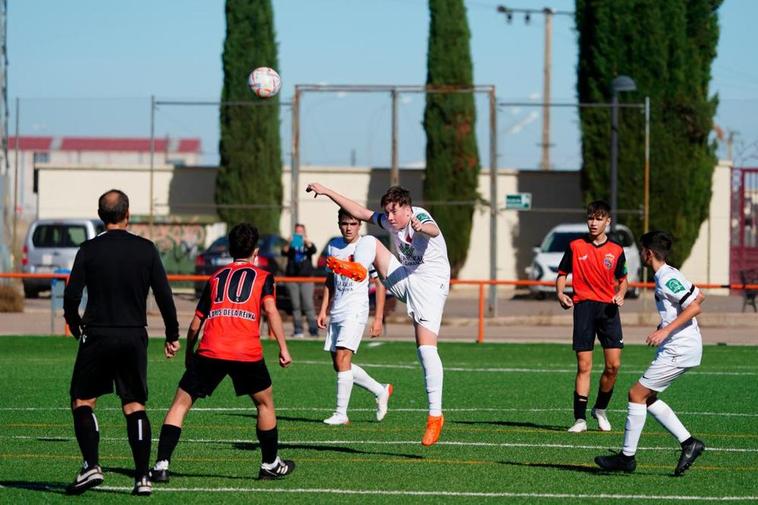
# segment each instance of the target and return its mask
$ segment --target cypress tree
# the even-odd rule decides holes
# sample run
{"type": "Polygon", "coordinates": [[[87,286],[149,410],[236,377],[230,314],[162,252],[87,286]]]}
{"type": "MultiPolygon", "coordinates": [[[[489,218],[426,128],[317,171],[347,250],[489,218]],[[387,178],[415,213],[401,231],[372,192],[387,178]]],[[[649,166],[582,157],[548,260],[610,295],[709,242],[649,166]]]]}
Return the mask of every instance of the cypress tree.
{"type": "MultiPolygon", "coordinates": [[[[476,113],[473,93],[427,93],[424,117],[424,128],[427,136],[426,153],[426,170],[424,184],[424,199],[429,202],[428,209],[432,214],[445,235],[453,277],[465,262],[469,245],[474,204],[442,205],[438,202],[476,201],[479,197],[477,190],[480,167],[475,130],[476,122],[476,113]]],[[[463,0],[429,0],[430,22],[427,64],[427,86],[473,86],[473,68],[469,45],[470,34],[463,0]]]]}
{"type": "MultiPolygon", "coordinates": [[[[650,150],[651,169],[650,192],[650,228],[668,230],[676,238],[670,262],[680,266],[689,255],[703,221],[708,217],[713,169],[716,163],[715,147],[708,139],[718,100],[708,95],[712,61],[715,57],[719,31],[716,11],[723,0],[613,0],[576,0],[576,19],[579,36],[578,101],[610,103],[612,96],[610,83],[617,75],[628,75],[636,81],[637,91],[620,93],[620,102],[642,102],[647,95],[651,100],[650,150]]],[[[607,109],[580,109],[583,157],[582,182],[585,199],[609,198],[610,172],[610,113],[607,109]]],[[[618,202],[620,209],[642,209],[644,162],[644,118],[640,110],[620,109],[619,116],[618,202]]],[[[640,216],[622,213],[617,217],[639,236],[644,225],[640,216]]]]}
{"type": "Polygon", "coordinates": [[[220,140],[220,167],[216,181],[215,200],[218,205],[262,205],[260,208],[218,207],[219,216],[230,226],[242,221],[252,222],[263,232],[278,232],[282,197],[282,168],[279,105],[279,98],[259,99],[247,87],[247,77],[252,68],[263,66],[278,69],[277,49],[271,0],[226,0],[226,36],[222,58],[224,75],[221,101],[260,101],[260,106],[223,105],[220,110],[221,135],[220,140]]]}

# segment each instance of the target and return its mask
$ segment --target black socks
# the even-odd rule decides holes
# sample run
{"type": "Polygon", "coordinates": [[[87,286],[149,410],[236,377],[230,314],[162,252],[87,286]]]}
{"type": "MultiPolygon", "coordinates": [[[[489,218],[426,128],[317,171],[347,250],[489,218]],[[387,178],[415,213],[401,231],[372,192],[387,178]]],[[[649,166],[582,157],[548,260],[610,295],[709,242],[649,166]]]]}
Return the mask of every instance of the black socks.
{"type": "Polygon", "coordinates": [[[170,461],[172,455],[179,441],[182,429],[176,426],[167,424],[162,424],[158,445],[157,461],[161,461],[163,460],[170,461]]]}
{"type": "Polygon", "coordinates": [[[256,432],[258,440],[259,441],[262,455],[262,462],[266,464],[271,464],[276,460],[278,449],[278,431],[276,426],[272,430],[262,431],[256,427],[256,432]]]}
{"type": "Polygon", "coordinates": [[[148,474],[149,462],[151,447],[151,430],[150,423],[145,411],[138,411],[126,416],[128,438],[131,448],[135,464],[135,479],[139,479],[148,474]]]}
{"type": "Polygon", "coordinates": [[[573,406],[575,419],[582,419],[586,420],[586,410],[588,401],[588,397],[580,395],[575,391],[574,394],[573,406]]]}
{"type": "Polygon", "coordinates": [[[86,463],[88,468],[99,464],[99,433],[97,421],[92,408],[88,406],[80,406],[72,411],[74,424],[75,435],[81,451],[83,458],[86,463]]]}

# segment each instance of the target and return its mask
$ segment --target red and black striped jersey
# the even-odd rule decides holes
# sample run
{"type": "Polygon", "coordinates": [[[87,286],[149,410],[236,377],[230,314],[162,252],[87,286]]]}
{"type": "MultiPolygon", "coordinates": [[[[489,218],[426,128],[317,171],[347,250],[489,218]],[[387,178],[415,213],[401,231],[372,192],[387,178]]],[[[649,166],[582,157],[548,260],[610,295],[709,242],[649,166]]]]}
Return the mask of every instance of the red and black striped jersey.
{"type": "Polygon", "coordinates": [[[572,274],[573,302],[579,302],[589,300],[607,303],[611,303],[614,296],[616,284],[627,276],[626,259],[622,246],[610,240],[597,245],[587,236],[570,241],[558,268],[558,276],[572,274]]]}
{"type": "Polygon", "coordinates": [[[237,361],[258,361],[264,358],[260,341],[260,320],[263,302],[268,297],[275,297],[275,287],[273,275],[247,261],[235,261],[214,273],[206,284],[196,309],[196,315],[204,321],[204,329],[197,353],[210,358],[237,361]]]}

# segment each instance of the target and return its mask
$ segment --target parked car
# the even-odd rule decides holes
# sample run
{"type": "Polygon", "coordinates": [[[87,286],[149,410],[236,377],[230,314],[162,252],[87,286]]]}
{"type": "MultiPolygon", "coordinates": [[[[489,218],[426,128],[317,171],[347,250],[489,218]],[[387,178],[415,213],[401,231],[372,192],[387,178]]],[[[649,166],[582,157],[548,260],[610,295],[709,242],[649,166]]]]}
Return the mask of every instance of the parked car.
{"type": "MultiPolygon", "coordinates": [[[[328,240],[322,249],[317,261],[316,270],[316,275],[321,276],[325,276],[329,273],[326,267],[327,254],[328,244],[333,240],[341,238],[340,236],[334,236],[328,240]]],[[[394,296],[387,290],[385,302],[384,315],[386,316],[394,311],[397,302],[394,296]]],[[[376,287],[372,282],[369,286],[369,297],[370,309],[372,316],[375,305],[375,295],[376,287]]],[[[382,235],[375,238],[379,239],[389,249],[389,235],[382,235]]],[[[323,296],[323,293],[318,297],[319,303],[323,296]]],[[[315,310],[319,311],[320,305],[317,305],[315,310]]]]}
{"type": "MultiPolygon", "coordinates": [[[[23,273],[52,273],[58,270],[71,270],[76,254],[81,243],[94,237],[104,230],[104,224],[98,219],[67,219],[40,219],[33,222],[29,228],[22,249],[21,267],[23,273]]],[[[36,298],[40,292],[49,290],[51,286],[51,279],[25,278],[22,283],[26,298],[36,298]]]]}
{"type": "MultiPolygon", "coordinates": [[[[526,268],[528,279],[554,282],[557,276],[558,268],[564,253],[570,242],[587,234],[587,225],[583,223],[558,225],[549,231],[543,240],[541,245],[533,249],[534,257],[531,265],[526,268]]],[[[618,243],[623,247],[627,263],[628,278],[629,282],[639,282],[641,275],[641,264],[639,252],[632,233],[628,227],[617,224],[615,232],[607,231],[609,238],[618,243]]],[[[544,285],[529,287],[531,293],[541,300],[555,291],[554,285],[544,286],[544,285]]],[[[636,298],[639,294],[639,288],[630,288],[627,293],[628,298],[636,298]]],[[[570,273],[567,281],[571,280],[570,273]]],[[[570,293],[570,286],[566,291],[570,293]]]]}

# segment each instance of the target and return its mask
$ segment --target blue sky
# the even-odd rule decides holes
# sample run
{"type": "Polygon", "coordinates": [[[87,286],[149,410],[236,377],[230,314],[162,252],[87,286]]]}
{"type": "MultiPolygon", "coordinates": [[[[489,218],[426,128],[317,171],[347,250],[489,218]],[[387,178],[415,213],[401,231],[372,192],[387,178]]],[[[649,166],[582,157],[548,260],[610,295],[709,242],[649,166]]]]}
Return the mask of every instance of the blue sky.
{"type": "MultiPolygon", "coordinates": [[[[88,135],[149,135],[149,95],[162,99],[219,99],[222,79],[221,54],[224,36],[224,2],[220,0],[68,0],[8,0],[9,101],[21,97],[21,134],[88,135]]],[[[273,0],[284,100],[290,99],[294,83],[371,84],[421,84],[425,81],[428,16],[426,0],[273,0]]],[[[387,95],[349,95],[325,94],[306,96],[303,106],[303,159],[304,163],[348,165],[353,155],[358,164],[388,165],[390,101],[387,95]]],[[[540,101],[542,85],[543,21],[538,15],[528,26],[518,15],[510,25],[495,10],[499,0],[466,0],[476,83],[496,85],[500,101],[540,101]]],[[[722,128],[737,131],[737,154],[748,160],[749,152],[742,146],[758,140],[758,65],[750,43],[754,21],[758,16],[758,1],[726,0],[720,11],[722,35],[713,69],[712,92],[718,92],[722,103],[716,120],[722,128]]],[[[498,115],[500,166],[536,167],[541,119],[538,107],[502,107],[498,115]]],[[[207,107],[164,107],[155,116],[158,136],[202,136],[208,161],[216,158],[217,110],[207,107]]],[[[576,37],[571,17],[556,16],[554,23],[552,98],[557,101],[575,100],[576,37]]],[[[424,139],[420,124],[424,101],[417,95],[404,96],[400,112],[400,159],[403,164],[418,163],[423,157],[424,139]]],[[[553,109],[552,161],[556,168],[576,168],[579,164],[575,111],[553,109]]],[[[478,133],[486,155],[486,102],[480,98],[478,133]]],[[[288,162],[289,111],[283,108],[284,156],[288,162]]],[[[547,5],[560,10],[573,10],[573,0],[551,0],[547,5]]],[[[524,0],[506,3],[512,7],[543,7],[547,3],[524,0]]]]}

